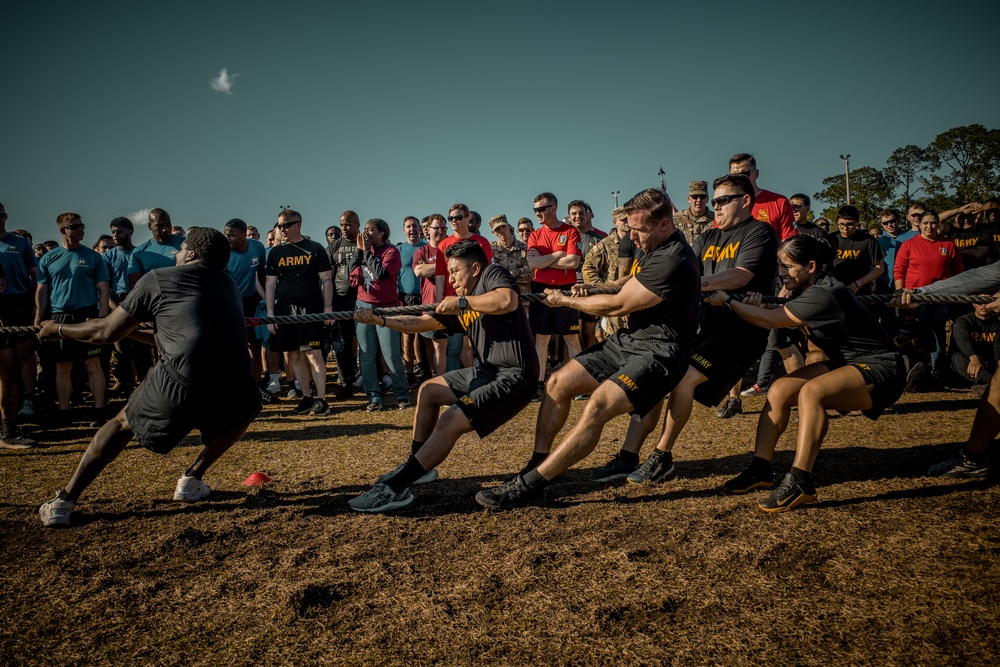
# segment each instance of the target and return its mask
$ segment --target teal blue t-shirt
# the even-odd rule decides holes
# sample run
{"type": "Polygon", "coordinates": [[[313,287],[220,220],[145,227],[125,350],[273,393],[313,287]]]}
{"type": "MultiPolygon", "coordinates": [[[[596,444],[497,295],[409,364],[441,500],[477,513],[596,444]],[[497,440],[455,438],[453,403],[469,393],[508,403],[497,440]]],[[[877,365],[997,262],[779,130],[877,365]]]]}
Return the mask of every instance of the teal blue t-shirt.
{"type": "Polygon", "coordinates": [[[98,306],[98,283],[109,283],[108,267],[102,256],[92,249],[82,245],[72,250],[59,247],[45,254],[39,261],[38,284],[48,285],[50,307],[53,314],[68,313],[98,306]]]}
{"type": "Polygon", "coordinates": [[[170,241],[164,245],[152,239],[134,248],[129,261],[128,270],[128,275],[143,274],[155,269],[176,265],[176,255],[185,239],[179,236],[171,236],[170,241]]]}
{"type": "Polygon", "coordinates": [[[266,259],[266,250],[261,242],[251,239],[247,239],[248,246],[244,252],[231,251],[226,271],[235,281],[242,297],[252,296],[256,290],[255,278],[259,268],[264,266],[266,259]]]}

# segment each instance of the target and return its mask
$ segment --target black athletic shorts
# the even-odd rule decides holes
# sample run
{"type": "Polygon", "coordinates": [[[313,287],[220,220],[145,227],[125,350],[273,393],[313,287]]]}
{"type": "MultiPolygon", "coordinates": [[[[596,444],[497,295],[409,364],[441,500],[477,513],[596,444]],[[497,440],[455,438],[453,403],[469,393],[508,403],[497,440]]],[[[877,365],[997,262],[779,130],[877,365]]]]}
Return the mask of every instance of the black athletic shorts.
{"type": "Polygon", "coordinates": [[[755,327],[751,329],[742,329],[737,333],[726,331],[700,333],[695,347],[692,351],[688,363],[705,376],[707,381],[698,385],[694,393],[695,400],[708,407],[715,407],[727,396],[729,391],[761,357],[767,346],[769,330],[755,327]]]}
{"type": "MultiPolygon", "coordinates": [[[[255,292],[249,296],[243,297],[242,302],[243,313],[245,318],[252,318],[256,317],[257,310],[258,306],[262,300],[255,292]]],[[[255,327],[246,327],[248,342],[253,342],[257,340],[255,331],[255,327]]]]}
{"type": "MultiPolygon", "coordinates": [[[[270,337],[270,350],[278,352],[305,351],[315,349],[321,349],[324,335],[322,322],[310,322],[306,323],[282,324],[277,325],[277,332],[270,337]]],[[[299,305],[277,302],[274,307],[274,315],[292,315],[318,313],[322,312],[322,304],[299,305]]]]}
{"type": "Polygon", "coordinates": [[[479,437],[485,437],[510,420],[528,405],[536,393],[537,378],[528,376],[523,369],[482,366],[449,371],[442,376],[447,385],[459,397],[455,405],[466,415],[479,437]]]}
{"type": "Polygon", "coordinates": [[[873,420],[877,419],[884,411],[898,400],[905,390],[907,372],[902,354],[891,352],[882,354],[859,357],[845,364],[857,368],[861,373],[866,383],[873,386],[869,393],[873,403],[873,407],[861,413],[873,420]]]}
{"type": "Polygon", "coordinates": [[[674,389],[687,371],[689,359],[682,346],[657,339],[635,339],[622,329],[604,341],[588,348],[574,358],[598,382],[611,381],[622,388],[633,407],[632,414],[642,417],[648,413],[674,389]]]}
{"type": "MultiPolygon", "coordinates": [[[[568,335],[580,333],[580,312],[568,307],[551,307],[541,302],[532,301],[529,305],[529,326],[534,335],[568,335]]],[[[570,290],[574,283],[566,285],[549,285],[532,281],[530,290],[534,293],[543,293],[545,289],[570,290]]]]}
{"type": "MultiPolygon", "coordinates": [[[[55,362],[71,362],[80,360],[84,361],[91,358],[100,358],[103,346],[74,340],[58,340],[44,343],[48,350],[51,360],[55,362]]],[[[52,314],[50,319],[61,324],[72,324],[81,323],[89,319],[97,318],[99,311],[97,307],[65,313],[52,314]]]]}
{"type": "Polygon", "coordinates": [[[129,399],[125,409],[126,417],[140,445],[156,453],[167,454],[194,429],[198,429],[207,444],[215,438],[247,427],[261,411],[260,391],[254,382],[242,383],[246,386],[235,386],[223,382],[215,388],[194,387],[171,367],[161,361],[152,368],[129,399]]]}
{"type": "MultiPolygon", "coordinates": [[[[19,326],[34,326],[34,296],[30,291],[22,294],[0,296],[0,326],[8,327],[19,326]]],[[[30,337],[34,334],[27,333],[25,334],[0,334],[0,349],[14,349],[19,338],[30,337]]]]}

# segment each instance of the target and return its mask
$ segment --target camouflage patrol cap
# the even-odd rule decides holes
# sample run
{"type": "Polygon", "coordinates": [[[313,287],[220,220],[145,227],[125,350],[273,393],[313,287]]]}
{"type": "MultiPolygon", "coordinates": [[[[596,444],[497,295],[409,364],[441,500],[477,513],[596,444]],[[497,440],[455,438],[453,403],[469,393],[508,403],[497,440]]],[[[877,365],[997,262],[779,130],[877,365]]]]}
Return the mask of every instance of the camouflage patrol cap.
{"type": "Polygon", "coordinates": [[[489,221],[489,224],[491,231],[495,230],[498,226],[505,225],[509,226],[509,222],[504,214],[492,217],[489,221]]]}
{"type": "Polygon", "coordinates": [[[708,192],[708,183],[705,181],[692,181],[689,185],[689,195],[695,195],[695,194],[707,196],[708,192]]]}

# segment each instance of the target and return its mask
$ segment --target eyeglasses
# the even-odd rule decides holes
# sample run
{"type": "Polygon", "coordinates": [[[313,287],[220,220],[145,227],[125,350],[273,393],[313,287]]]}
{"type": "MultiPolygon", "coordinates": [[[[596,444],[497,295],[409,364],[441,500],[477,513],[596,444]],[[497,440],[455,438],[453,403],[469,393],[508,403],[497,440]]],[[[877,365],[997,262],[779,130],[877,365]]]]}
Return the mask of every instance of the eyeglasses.
{"type": "Polygon", "coordinates": [[[82,223],[74,223],[61,228],[63,230],[67,230],[76,231],[84,229],[85,225],[82,223]]]}
{"type": "Polygon", "coordinates": [[[280,223],[275,226],[279,229],[286,229],[297,224],[301,224],[301,219],[296,221],[280,223]]]}
{"type": "Polygon", "coordinates": [[[855,227],[859,224],[858,223],[851,221],[847,222],[838,222],[837,225],[839,227],[845,227],[843,228],[851,227],[855,227]]]}
{"type": "Polygon", "coordinates": [[[712,203],[713,207],[722,207],[734,200],[742,198],[747,195],[740,194],[735,195],[725,195],[714,198],[711,203],[712,203]]]}
{"type": "Polygon", "coordinates": [[[708,199],[708,198],[707,194],[690,194],[689,197],[696,200],[704,200],[708,199]]]}
{"type": "Polygon", "coordinates": [[[448,217],[448,220],[453,222],[465,219],[468,216],[462,215],[453,215],[448,217]]]}
{"type": "Polygon", "coordinates": [[[533,208],[534,212],[536,213],[540,213],[554,206],[550,204],[545,206],[537,207],[533,208]]]}

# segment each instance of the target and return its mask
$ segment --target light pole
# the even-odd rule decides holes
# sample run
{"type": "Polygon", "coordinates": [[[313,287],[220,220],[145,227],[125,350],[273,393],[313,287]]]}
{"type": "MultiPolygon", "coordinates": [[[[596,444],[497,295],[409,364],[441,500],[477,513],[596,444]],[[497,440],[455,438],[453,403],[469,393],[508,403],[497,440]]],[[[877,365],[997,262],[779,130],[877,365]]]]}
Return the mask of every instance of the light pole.
{"type": "Polygon", "coordinates": [[[614,197],[615,207],[617,209],[619,205],[618,204],[620,192],[620,191],[615,190],[617,191],[612,191],[612,196],[614,197]]]}
{"type": "Polygon", "coordinates": [[[848,154],[846,155],[842,155],[838,156],[845,162],[845,175],[846,193],[847,203],[849,206],[851,201],[850,190],[849,167],[849,160],[852,155],[848,154]]]}

